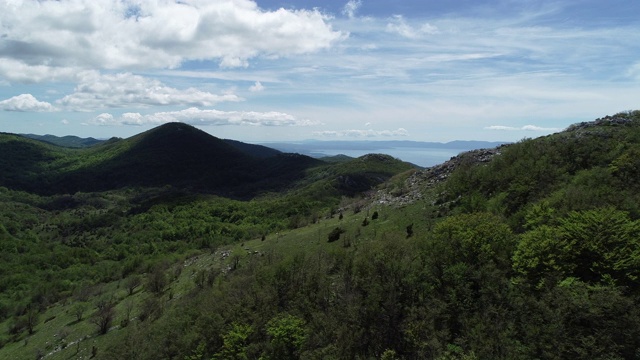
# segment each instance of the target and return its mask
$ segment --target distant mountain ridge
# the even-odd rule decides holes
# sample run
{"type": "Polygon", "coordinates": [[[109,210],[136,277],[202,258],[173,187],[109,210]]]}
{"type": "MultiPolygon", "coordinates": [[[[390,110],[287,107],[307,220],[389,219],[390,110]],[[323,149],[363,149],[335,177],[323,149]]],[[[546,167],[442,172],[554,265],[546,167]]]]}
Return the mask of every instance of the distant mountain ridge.
{"type": "Polygon", "coordinates": [[[42,141],[53,144],[59,146],[73,148],[83,148],[92,146],[100,143],[104,141],[92,137],[86,138],[82,138],[77,136],[69,135],[60,137],[48,134],[46,135],[24,134],[20,134],[20,135],[36,140],[42,141]]]}
{"type": "MultiPolygon", "coordinates": [[[[263,146],[247,144],[237,141],[220,139],[185,123],[167,123],[126,139],[115,138],[99,142],[89,147],[63,147],[42,140],[14,134],[0,134],[0,186],[46,195],[85,192],[104,191],[132,187],[158,187],[169,186],[196,192],[212,193],[232,198],[247,199],[263,193],[283,191],[297,187],[297,183],[305,179],[311,169],[332,164],[304,155],[283,152],[263,146]]],[[[340,171],[348,173],[352,179],[362,175],[369,180],[359,183],[358,190],[364,183],[371,187],[398,172],[408,170],[412,166],[392,158],[380,171],[380,165],[371,159],[364,159],[365,166],[356,161],[352,172],[348,163],[340,171]],[[374,173],[384,175],[373,179],[367,175],[375,167],[374,173]]],[[[342,188],[352,193],[354,188],[342,188]]],[[[321,176],[332,176],[330,171],[321,176]]]]}
{"type": "Polygon", "coordinates": [[[323,151],[338,151],[342,150],[349,151],[356,150],[376,152],[387,149],[442,149],[466,151],[484,148],[493,148],[510,142],[498,142],[467,140],[456,140],[448,142],[430,142],[399,140],[329,140],[307,140],[299,142],[277,142],[261,143],[261,145],[271,147],[283,152],[295,152],[314,157],[324,157],[323,151]]]}
{"type": "MultiPolygon", "coordinates": [[[[315,153],[319,150],[376,150],[394,148],[452,149],[465,151],[485,148],[491,148],[510,143],[502,141],[456,140],[445,142],[431,142],[400,140],[310,140],[286,142],[281,141],[252,144],[230,139],[222,139],[227,143],[246,153],[257,157],[264,158],[276,155],[280,153],[297,153],[314,157],[323,157],[324,155],[315,153]]],[[[91,137],[85,138],[69,135],[60,137],[52,135],[19,134],[26,137],[60,146],[74,148],[83,148],[93,146],[109,140],[102,140],[91,137]]]]}

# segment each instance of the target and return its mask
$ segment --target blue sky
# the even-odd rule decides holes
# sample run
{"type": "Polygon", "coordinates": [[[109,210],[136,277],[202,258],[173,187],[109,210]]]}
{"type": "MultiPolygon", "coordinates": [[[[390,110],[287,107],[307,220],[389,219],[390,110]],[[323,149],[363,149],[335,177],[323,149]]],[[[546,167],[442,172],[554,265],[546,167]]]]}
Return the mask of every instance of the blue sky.
{"type": "Polygon", "coordinates": [[[72,0],[50,1],[0,0],[0,132],[109,137],[127,137],[172,120],[191,124],[219,137],[251,142],[292,141],[307,139],[452,141],[461,140],[513,141],[560,131],[571,124],[637,108],[640,91],[640,1],[469,1],[386,1],[378,0],[324,1],[229,0],[209,1],[72,0]]]}

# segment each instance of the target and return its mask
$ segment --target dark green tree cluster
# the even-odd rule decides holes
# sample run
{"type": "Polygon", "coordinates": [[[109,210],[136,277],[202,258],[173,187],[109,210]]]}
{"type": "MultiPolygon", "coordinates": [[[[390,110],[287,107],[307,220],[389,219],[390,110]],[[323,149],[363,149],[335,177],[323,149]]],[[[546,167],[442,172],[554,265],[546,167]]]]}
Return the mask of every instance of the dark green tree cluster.
{"type": "MultiPolygon", "coordinates": [[[[585,226],[603,226],[602,232],[627,236],[636,231],[638,223],[621,213],[605,208],[601,210],[578,212],[556,219],[558,226],[546,233],[542,226],[519,235],[513,232],[504,218],[484,212],[452,216],[440,222],[429,233],[417,233],[409,239],[400,232],[371,240],[356,250],[339,246],[317,253],[301,250],[295,253],[252,258],[214,284],[196,288],[175,307],[156,320],[126,330],[120,336],[144,339],[144,350],[135,354],[140,358],[188,358],[197,353],[200,358],[259,359],[387,358],[404,359],[486,359],[574,358],[579,359],[634,358],[640,348],[640,314],[636,281],[638,245],[632,242],[620,248],[617,235],[605,242],[603,237],[576,240],[585,234],[585,226]],[[597,257],[584,257],[595,246],[603,247],[597,257]]],[[[118,358],[132,357],[118,344],[108,351],[118,358]]]]}

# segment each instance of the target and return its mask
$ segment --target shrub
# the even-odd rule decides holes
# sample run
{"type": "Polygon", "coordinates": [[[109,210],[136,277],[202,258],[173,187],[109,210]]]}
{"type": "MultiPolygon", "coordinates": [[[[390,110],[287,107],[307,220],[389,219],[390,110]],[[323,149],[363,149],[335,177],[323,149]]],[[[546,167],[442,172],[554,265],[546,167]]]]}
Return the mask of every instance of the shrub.
{"type": "Polygon", "coordinates": [[[346,232],[343,228],[339,227],[337,227],[331,231],[328,236],[328,242],[333,242],[339,240],[340,237],[342,233],[346,232]]]}

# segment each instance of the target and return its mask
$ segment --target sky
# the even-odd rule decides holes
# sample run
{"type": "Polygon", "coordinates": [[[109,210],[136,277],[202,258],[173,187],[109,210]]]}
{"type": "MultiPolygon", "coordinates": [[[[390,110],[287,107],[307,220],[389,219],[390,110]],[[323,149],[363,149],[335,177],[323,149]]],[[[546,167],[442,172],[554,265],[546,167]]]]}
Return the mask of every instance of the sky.
{"type": "Polygon", "coordinates": [[[249,142],[319,140],[403,140],[444,142],[457,140],[516,141],[561,131],[571,124],[640,108],[640,2],[625,0],[493,0],[340,0],[177,0],[0,0],[0,131],[103,138],[132,136],[167,122],[178,121],[191,124],[215,136],[249,142]]]}

